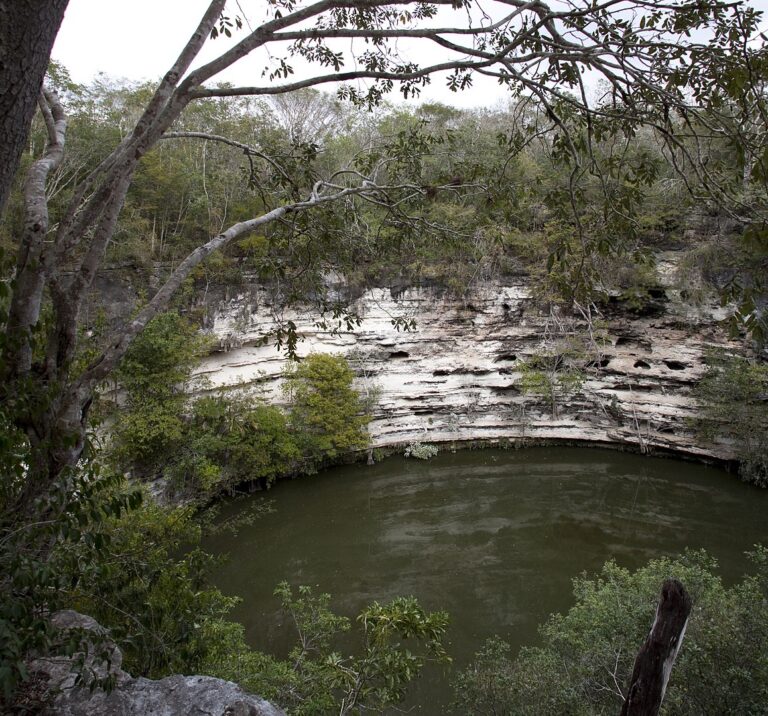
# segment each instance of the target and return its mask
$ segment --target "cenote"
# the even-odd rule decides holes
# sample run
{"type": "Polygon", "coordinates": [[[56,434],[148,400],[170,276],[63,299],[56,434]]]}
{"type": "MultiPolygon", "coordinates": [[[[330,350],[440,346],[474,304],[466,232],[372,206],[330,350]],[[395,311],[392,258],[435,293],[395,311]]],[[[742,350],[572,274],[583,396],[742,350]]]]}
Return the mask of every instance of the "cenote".
{"type": "MultiPolygon", "coordinates": [[[[275,509],[233,534],[223,532],[207,539],[205,548],[231,557],[217,572],[215,581],[225,592],[244,598],[234,615],[245,625],[251,646],[283,656],[295,638],[271,592],[281,580],[331,593],[334,610],[352,616],[373,600],[384,601],[399,595],[416,595],[427,609],[446,609],[452,617],[448,643],[455,669],[465,666],[486,638],[497,633],[515,647],[537,643],[537,627],[551,612],[567,610],[572,604],[571,579],[584,571],[594,573],[610,558],[632,569],[657,556],[678,554],[686,548],[704,548],[718,559],[724,579],[732,583],[748,569],[744,551],[766,538],[765,521],[768,493],[746,485],[717,467],[592,448],[533,448],[522,450],[490,450],[443,453],[428,462],[395,457],[372,466],[355,465],[337,468],[309,478],[278,483],[272,490],[222,505],[222,520],[253,507],[253,501],[268,501],[275,509]]],[[[412,686],[408,706],[423,714],[444,714],[451,699],[448,674],[435,668],[412,686]]]]}

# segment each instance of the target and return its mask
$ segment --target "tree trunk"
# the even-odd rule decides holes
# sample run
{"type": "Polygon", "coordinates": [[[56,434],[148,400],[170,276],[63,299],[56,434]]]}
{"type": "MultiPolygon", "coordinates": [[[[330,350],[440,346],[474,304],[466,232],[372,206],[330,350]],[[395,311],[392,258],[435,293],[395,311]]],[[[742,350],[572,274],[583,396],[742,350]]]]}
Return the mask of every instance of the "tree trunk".
{"type": "Polygon", "coordinates": [[[621,712],[621,716],[657,716],[661,705],[674,662],[681,647],[692,605],[690,597],[682,584],[677,579],[666,579],[662,586],[660,599],[650,634],[637,655],[626,699],[621,712]]]}
{"type": "Polygon", "coordinates": [[[49,60],[52,47],[64,15],[69,0],[0,0],[0,216],[3,211],[26,141],[49,60]]]}

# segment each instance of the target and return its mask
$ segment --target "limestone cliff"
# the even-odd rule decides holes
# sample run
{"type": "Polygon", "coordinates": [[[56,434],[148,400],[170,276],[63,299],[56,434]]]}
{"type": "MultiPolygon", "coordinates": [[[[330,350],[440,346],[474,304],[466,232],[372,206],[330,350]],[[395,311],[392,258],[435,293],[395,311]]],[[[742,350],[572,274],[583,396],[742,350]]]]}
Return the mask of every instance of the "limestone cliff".
{"type": "Polygon", "coordinates": [[[644,451],[669,450],[699,457],[730,458],[728,446],[700,444],[689,422],[697,410],[690,391],[706,371],[705,352],[713,346],[739,350],[720,323],[728,315],[716,302],[696,307],[687,303],[674,285],[675,254],[659,255],[657,265],[660,286],[651,305],[638,316],[618,299],[601,309],[600,317],[544,312],[533,300],[526,276],[478,286],[460,299],[436,287],[376,288],[366,291],[352,306],[364,321],[354,332],[331,333],[316,326],[317,312],[311,309],[283,309],[267,290],[254,286],[219,303],[212,311],[211,329],[222,349],[204,360],[198,371],[212,389],[259,388],[269,399],[281,402],[280,377],[286,358],[269,339],[279,321],[293,321],[303,339],[298,348],[299,356],[316,351],[347,354],[358,374],[358,387],[365,393],[377,393],[370,430],[374,448],[414,442],[565,440],[631,445],[644,451]],[[540,395],[521,390],[522,368],[543,351],[555,352],[573,336],[586,336],[590,325],[593,338],[579,365],[581,384],[573,393],[561,396],[555,406],[540,395]],[[399,316],[417,322],[414,331],[397,330],[392,321],[399,316]]]}

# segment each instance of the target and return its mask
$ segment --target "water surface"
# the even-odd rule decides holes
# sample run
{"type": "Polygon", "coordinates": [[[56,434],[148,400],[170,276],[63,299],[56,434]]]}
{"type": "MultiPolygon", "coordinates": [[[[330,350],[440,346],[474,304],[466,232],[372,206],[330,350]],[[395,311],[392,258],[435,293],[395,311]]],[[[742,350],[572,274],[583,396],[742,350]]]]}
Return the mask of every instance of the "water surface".
{"type": "MultiPolygon", "coordinates": [[[[294,638],[282,617],[272,592],[278,581],[308,585],[333,595],[333,609],[351,616],[368,603],[413,593],[430,609],[446,609],[452,616],[449,651],[460,669],[489,635],[498,634],[517,647],[538,642],[536,628],[552,611],[564,611],[572,605],[571,579],[584,571],[595,573],[608,558],[632,569],[655,557],[679,553],[687,547],[705,548],[720,561],[722,575],[732,583],[749,567],[743,552],[759,541],[768,541],[765,519],[768,493],[744,484],[717,467],[604,450],[577,448],[533,448],[516,451],[487,450],[445,453],[427,462],[393,457],[374,466],[354,465],[298,480],[278,483],[271,491],[223,504],[222,517],[230,517],[262,500],[272,501],[275,511],[240,529],[236,536],[225,533],[206,539],[206,549],[232,557],[216,574],[216,583],[227,593],[244,598],[234,615],[245,625],[250,644],[265,651],[284,655],[294,638]]],[[[419,682],[409,703],[420,714],[442,714],[449,699],[445,677],[435,670],[419,682]]]]}

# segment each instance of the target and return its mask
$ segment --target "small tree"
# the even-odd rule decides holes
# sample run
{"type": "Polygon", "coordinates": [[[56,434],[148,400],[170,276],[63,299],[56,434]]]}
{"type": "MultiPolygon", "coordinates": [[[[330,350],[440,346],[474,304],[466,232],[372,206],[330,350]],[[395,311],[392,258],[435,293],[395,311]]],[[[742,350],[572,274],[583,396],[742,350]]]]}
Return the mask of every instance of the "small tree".
{"type": "Polygon", "coordinates": [[[346,453],[364,449],[368,443],[368,436],[365,427],[371,417],[364,414],[360,397],[353,387],[354,374],[343,357],[324,354],[311,354],[286,375],[285,388],[291,398],[290,420],[304,455],[310,463],[319,464],[332,460],[346,453]]]}
{"type": "Polygon", "coordinates": [[[703,436],[708,439],[722,437],[732,442],[739,460],[739,471],[743,480],[768,488],[768,365],[733,356],[714,354],[709,356],[709,366],[705,377],[697,387],[695,393],[703,412],[699,425],[703,436]]]}
{"type": "Polygon", "coordinates": [[[184,449],[170,472],[179,488],[188,481],[195,492],[205,495],[246,482],[259,482],[262,487],[268,487],[278,478],[293,473],[300,456],[295,437],[291,432],[284,412],[276,406],[264,405],[248,395],[232,396],[219,395],[200,398],[193,401],[184,449]]]}
{"type": "Polygon", "coordinates": [[[557,420],[559,414],[559,404],[569,396],[577,393],[584,381],[586,375],[577,363],[584,361],[584,353],[569,343],[562,342],[555,346],[540,350],[529,358],[520,368],[521,376],[518,383],[523,393],[539,395],[549,403],[552,417],[557,420]]]}
{"type": "Polygon", "coordinates": [[[194,365],[204,346],[204,340],[194,327],[176,313],[170,312],[158,316],[149,323],[145,331],[133,343],[120,365],[117,376],[126,393],[125,406],[118,412],[114,427],[114,455],[121,468],[138,467],[142,473],[150,473],[166,463],[181,445],[184,428],[183,413],[187,398],[185,392],[194,365]]]}
{"type": "Polygon", "coordinates": [[[558,417],[558,406],[564,399],[578,392],[586,378],[587,366],[599,366],[602,358],[602,349],[605,338],[604,329],[597,319],[593,306],[589,305],[585,309],[576,302],[575,307],[581,314],[584,323],[579,323],[575,317],[562,315],[556,308],[552,308],[545,323],[541,341],[535,353],[522,364],[518,384],[523,392],[541,396],[549,403],[553,419],[558,417]]]}

